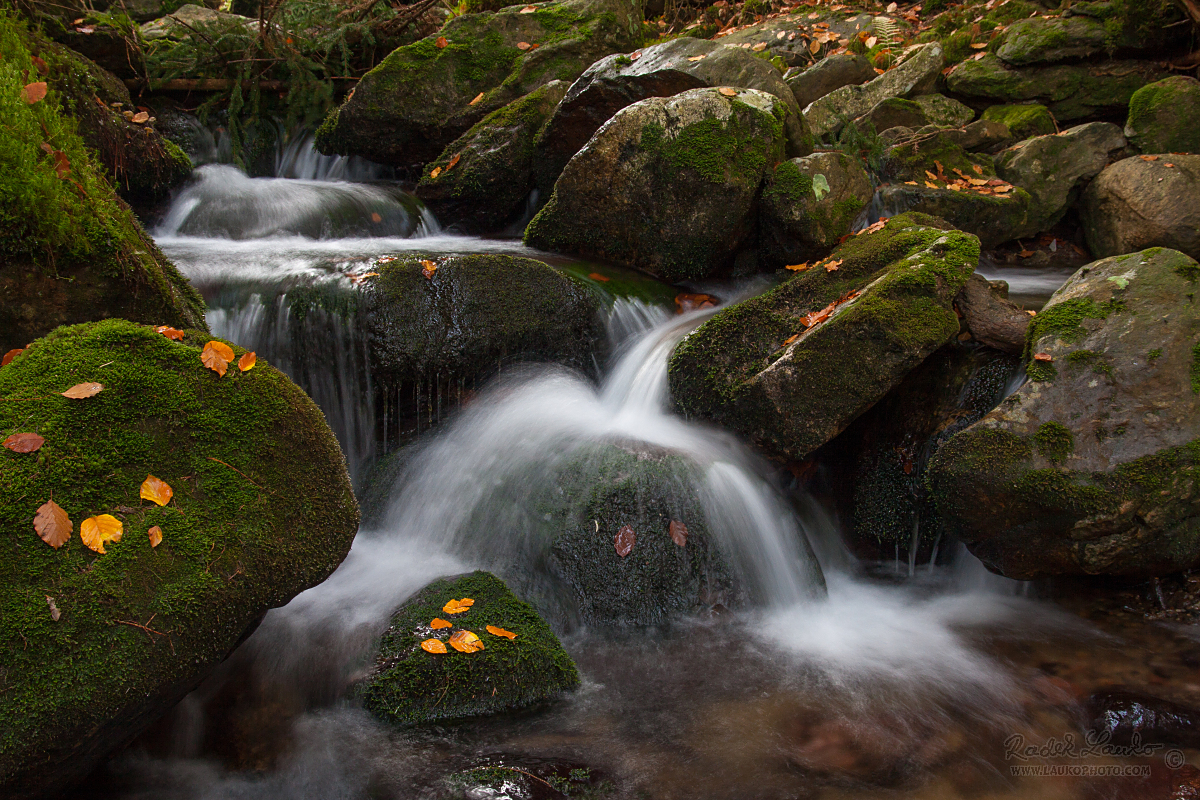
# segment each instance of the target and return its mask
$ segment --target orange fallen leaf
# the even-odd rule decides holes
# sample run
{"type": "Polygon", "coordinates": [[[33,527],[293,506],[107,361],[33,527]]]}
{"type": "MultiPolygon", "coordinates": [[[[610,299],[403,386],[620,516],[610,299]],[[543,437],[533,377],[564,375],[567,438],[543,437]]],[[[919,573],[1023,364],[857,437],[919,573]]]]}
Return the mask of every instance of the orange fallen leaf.
{"type": "MultiPolygon", "coordinates": [[[[668,531],[671,539],[677,546],[684,547],[687,543],[688,530],[685,524],[676,520],[670,520],[668,531]]],[[[793,339],[799,337],[796,334],[793,339]]]]}
{"type": "Polygon", "coordinates": [[[140,498],[151,501],[160,506],[166,505],[171,499],[173,495],[173,489],[165,482],[152,475],[148,475],[141,485],[140,490],[140,498]]]}
{"type": "Polygon", "coordinates": [[[974,172],[977,174],[983,174],[983,166],[975,163],[972,167],[974,172]]]}
{"type": "Polygon", "coordinates": [[[636,542],[636,534],[630,525],[624,525],[618,531],[614,539],[614,546],[618,555],[623,558],[631,552],[636,542]]]}
{"type": "Polygon", "coordinates": [[[184,331],[168,326],[159,326],[155,328],[156,332],[165,336],[170,339],[178,341],[182,340],[184,337],[184,331]]]}
{"type": "Polygon", "coordinates": [[[823,265],[828,274],[833,271],[837,271],[839,267],[843,262],[839,259],[834,261],[828,262],[823,265]]]}
{"type": "Polygon", "coordinates": [[[801,262],[803,263],[792,265],[787,265],[785,269],[792,271],[800,272],[809,269],[810,264],[809,266],[808,262],[801,262]]]}
{"type": "Polygon", "coordinates": [[[470,101],[468,105],[473,106],[477,105],[484,97],[484,93],[480,92],[475,98],[470,101]]]}
{"type": "Polygon", "coordinates": [[[800,334],[794,334],[783,341],[783,345],[787,346],[793,343],[800,338],[800,334]]]}
{"type": "Polygon", "coordinates": [[[593,273],[589,273],[588,278],[600,282],[609,282],[610,278],[601,274],[596,272],[591,272],[593,273]]]}
{"type": "Polygon", "coordinates": [[[443,654],[448,652],[445,644],[438,639],[432,638],[421,642],[421,648],[425,651],[434,654],[443,654]]]}
{"type": "Polygon", "coordinates": [[[211,340],[205,344],[205,349],[211,349],[227,361],[232,361],[234,358],[234,352],[232,348],[222,342],[215,340],[211,340]]]}
{"type": "Polygon", "coordinates": [[[226,373],[229,362],[234,358],[232,349],[220,342],[210,341],[205,346],[201,354],[201,362],[208,368],[219,374],[222,378],[226,373]]]}
{"type": "Polygon", "coordinates": [[[484,645],[477,635],[470,631],[466,630],[459,630],[452,634],[449,641],[450,646],[459,652],[468,653],[476,652],[485,649],[484,645]]]}
{"type": "Polygon", "coordinates": [[[100,554],[105,554],[104,544],[108,542],[120,542],[123,531],[123,525],[121,521],[107,513],[85,519],[80,525],[80,538],[87,547],[100,554]]]}
{"type": "Polygon", "coordinates": [[[1029,258],[1033,256],[1034,252],[1026,249],[1022,249],[1017,255],[1021,258],[1029,258]]]}
{"type": "Polygon", "coordinates": [[[810,313],[801,318],[801,322],[806,328],[810,328],[824,321],[829,318],[836,307],[836,303],[832,303],[819,311],[810,313]]]}
{"type": "Polygon", "coordinates": [[[431,171],[430,176],[432,179],[436,179],[442,172],[442,167],[436,167],[431,171]]]}
{"type": "Polygon", "coordinates": [[[423,275],[428,279],[432,279],[437,269],[437,265],[433,261],[427,260],[422,260],[421,262],[423,275]]]}
{"type": "Polygon", "coordinates": [[[437,630],[452,627],[452,623],[446,620],[439,618],[434,618],[430,624],[430,629],[437,630]]]}
{"type": "Polygon", "coordinates": [[[151,547],[154,548],[160,544],[162,540],[162,531],[160,526],[152,526],[148,531],[148,535],[151,547]]]}
{"type": "Polygon", "coordinates": [[[538,10],[536,6],[532,5],[528,5],[521,9],[520,13],[523,14],[533,13],[538,10]]]}
{"type": "Polygon", "coordinates": [[[706,58],[706,54],[701,54],[701,55],[690,57],[687,60],[690,62],[696,62],[705,58],[706,58]]]}
{"type": "Polygon", "coordinates": [[[474,604],[474,600],[467,598],[459,600],[453,598],[443,606],[443,612],[452,615],[463,613],[469,609],[474,604]]]}
{"type": "Polygon", "coordinates": [[[14,433],[3,440],[3,446],[11,451],[19,453],[29,453],[34,452],[40,448],[44,442],[44,438],[35,433],[30,432],[14,433]]]}
{"type": "Polygon", "coordinates": [[[243,354],[237,362],[240,372],[247,372],[255,366],[257,361],[256,353],[252,351],[243,354]]]}
{"type": "Polygon", "coordinates": [[[150,115],[146,112],[142,111],[137,113],[132,117],[130,121],[137,124],[141,124],[146,123],[149,119],[150,115]]]}
{"type": "Polygon", "coordinates": [[[435,42],[436,47],[440,49],[446,48],[449,44],[446,38],[443,36],[438,38],[435,42]]]}
{"type": "Polygon", "coordinates": [[[1155,161],[1159,159],[1159,155],[1140,155],[1141,160],[1149,162],[1155,161]]]}
{"type": "Polygon", "coordinates": [[[517,48],[522,51],[526,51],[530,49],[532,45],[528,42],[522,41],[517,43],[517,48]]]}
{"type": "Polygon", "coordinates": [[[96,395],[104,388],[102,384],[93,382],[87,382],[78,384],[61,393],[61,395],[70,399],[85,399],[96,395]]]}
{"type": "Polygon", "coordinates": [[[51,500],[39,507],[33,522],[34,527],[39,537],[56,550],[69,540],[73,526],[66,512],[51,500]]]}
{"type": "Polygon", "coordinates": [[[6,352],[0,360],[0,367],[6,366],[18,355],[24,352],[25,348],[17,348],[6,352]]]}
{"type": "Polygon", "coordinates": [[[383,221],[382,215],[377,212],[372,212],[370,216],[372,222],[377,224],[383,221]]]}
{"type": "Polygon", "coordinates": [[[468,608],[474,605],[475,601],[474,599],[464,597],[458,602],[463,606],[468,608]]]}
{"type": "Polygon", "coordinates": [[[1014,188],[1010,185],[994,187],[994,192],[998,194],[1003,194],[1007,193],[1014,188]]]}
{"type": "Polygon", "coordinates": [[[725,96],[730,97],[736,96],[737,92],[736,89],[729,87],[720,87],[718,90],[720,94],[725,96]]]}
{"type": "Polygon", "coordinates": [[[487,625],[486,630],[493,635],[506,638],[513,641],[517,636],[517,634],[492,625],[487,625]]]}
{"type": "Polygon", "coordinates": [[[53,148],[48,143],[42,142],[39,148],[53,157],[55,164],[55,170],[56,174],[60,179],[64,179],[71,169],[69,159],[63,151],[53,148]]]}
{"type": "Polygon", "coordinates": [[[936,183],[934,183],[930,181],[925,181],[925,185],[926,187],[931,189],[935,189],[939,188],[936,183]]]}
{"type": "Polygon", "coordinates": [[[1035,361],[1049,362],[1053,361],[1053,357],[1050,354],[1042,352],[1038,352],[1040,353],[1035,353],[1033,357],[1035,361]]]}
{"type": "Polygon", "coordinates": [[[459,153],[454,155],[444,168],[442,172],[447,172],[456,165],[460,161],[461,157],[461,153],[459,153]]]}
{"type": "Polygon", "coordinates": [[[1164,162],[1164,166],[1167,168],[1173,168],[1176,166],[1172,163],[1166,162],[1164,162]]]}
{"type": "Polygon", "coordinates": [[[42,76],[47,75],[49,70],[48,66],[44,60],[37,56],[31,56],[31,60],[35,67],[42,76]]]}
{"type": "Polygon", "coordinates": [[[718,302],[717,298],[713,296],[701,293],[678,293],[674,299],[676,305],[679,313],[685,313],[701,309],[714,308],[718,302]]]}
{"type": "Polygon", "coordinates": [[[47,83],[43,81],[28,84],[21,89],[20,96],[22,101],[27,104],[32,105],[44,99],[47,93],[47,83]]]}

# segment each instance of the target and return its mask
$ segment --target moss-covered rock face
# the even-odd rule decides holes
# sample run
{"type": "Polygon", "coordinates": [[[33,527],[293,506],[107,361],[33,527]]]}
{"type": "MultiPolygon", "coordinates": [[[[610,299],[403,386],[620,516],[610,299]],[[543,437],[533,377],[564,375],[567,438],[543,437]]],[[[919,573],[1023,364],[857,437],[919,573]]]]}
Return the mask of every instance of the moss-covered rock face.
{"type": "Polygon", "coordinates": [[[0,792],[12,799],[54,793],[87,774],[110,750],[129,740],[174,704],[226,656],[263,614],[328,576],[347,554],[359,517],[342,455],[319,409],[288,378],[262,361],[244,374],[232,365],[223,379],[202,365],[200,353],[209,336],[192,330],[181,343],[121,319],[56,329],[0,370],[0,433],[36,432],[46,440],[38,452],[25,454],[0,449],[0,534],[6,542],[0,560],[0,645],[6,653],[0,677],[0,792]],[[32,522],[39,506],[52,498],[69,515],[74,531],[57,551],[39,539],[32,522]],[[112,514],[124,524],[121,541],[107,543],[103,556],[83,546],[79,527],[87,517],[112,514]],[[162,507],[139,498],[139,486],[151,474],[171,485],[174,499],[162,507]],[[100,382],[104,390],[88,399],[70,401],[57,393],[86,380],[100,382]],[[153,548],[147,531],[160,527],[162,542],[153,548]]]}
{"type": "Polygon", "coordinates": [[[975,118],[975,112],[965,104],[941,94],[935,93],[917,96],[914,101],[923,111],[929,123],[941,127],[950,127],[957,128],[965,126],[975,118]]]}
{"type": "Polygon", "coordinates": [[[517,598],[498,578],[484,571],[434,581],[399,608],[383,636],[374,672],[364,680],[359,690],[365,707],[382,720],[407,725],[468,718],[521,709],[551,699],[580,685],[577,669],[545,621],[540,618],[533,607],[517,598]],[[445,644],[460,629],[475,633],[485,649],[464,654],[446,644],[446,653],[431,653],[420,648],[423,641],[436,638],[445,644]],[[466,598],[475,600],[466,612],[452,615],[442,609],[449,600],[466,598]],[[485,628],[490,625],[517,635],[512,639],[490,633],[485,628]],[[449,620],[454,626],[435,630],[429,625],[436,618],[449,620]]]}
{"type": "Polygon", "coordinates": [[[1035,136],[1042,136],[1056,133],[1057,129],[1053,116],[1045,106],[1035,103],[1009,104],[988,106],[980,117],[984,120],[1001,123],[1007,127],[1015,140],[1022,140],[1035,136]]]}
{"type": "Polygon", "coordinates": [[[1006,103],[1035,102],[1045,105],[1060,122],[1112,114],[1122,114],[1136,90],[1169,76],[1158,63],[1145,61],[1107,61],[1101,64],[1086,63],[1010,68],[999,58],[989,53],[982,58],[961,62],[946,78],[947,86],[951,92],[973,103],[1002,102],[1006,103]]]}
{"type": "Polygon", "coordinates": [[[396,50],[359,81],[351,97],[331,113],[317,133],[317,146],[322,152],[359,155],[381,163],[405,166],[430,162],[448,144],[489,113],[554,80],[572,81],[596,60],[611,53],[632,50],[640,41],[640,6],[630,0],[567,0],[534,4],[536,11],[524,14],[518,5],[494,13],[466,14],[450,20],[438,33],[396,50]],[[518,49],[521,42],[540,45],[535,49],[518,49]],[[447,46],[437,47],[442,38],[447,46]]]}
{"type": "Polygon", "coordinates": [[[836,270],[813,266],[772,291],[721,312],[682,341],[671,358],[669,373],[672,395],[683,412],[713,420],[744,435],[773,454],[800,460],[838,433],[897,384],[903,376],[959,331],[959,322],[950,305],[972,273],[979,257],[978,239],[965,233],[936,229],[936,219],[908,213],[891,219],[881,231],[851,238],[829,257],[836,270]],[[835,306],[827,320],[806,327],[806,315],[822,313],[831,304],[835,306]]]}
{"type": "Polygon", "coordinates": [[[760,199],[760,257],[776,267],[809,260],[828,253],[849,230],[855,219],[871,200],[874,188],[864,167],[858,159],[839,152],[825,152],[781,162],[768,174],[760,199]]]}
{"type": "Polygon", "coordinates": [[[1038,352],[1051,358],[1030,362],[1030,382],[985,418],[948,442],[931,463],[929,485],[949,530],[993,569],[1016,579],[1051,574],[1159,575],[1188,568],[1200,561],[1200,509],[1196,501],[1200,469],[1200,400],[1195,351],[1200,339],[1200,314],[1192,300],[1200,279],[1200,265],[1175,250],[1153,249],[1094,262],[1081,269],[1060,289],[1029,326],[1026,357],[1038,352]]]}
{"type": "Polygon", "coordinates": [[[1104,23],[1100,20],[1085,16],[1077,16],[1052,18],[1040,16],[1013,22],[1005,32],[1003,42],[996,51],[996,55],[1007,64],[1018,66],[1049,63],[1090,56],[1100,52],[1106,47],[1107,37],[1104,23]]]}
{"type": "Polygon", "coordinates": [[[0,349],[20,347],[60,325],[116,316],[149,323],[205,328],[202,299],[148,238],[126,205],[116,196],[94,154],[90,152],[60,109],[68,102],[53,87],[43,101],[30,105],[20,100],[20,90],[36,72],[26,44],[28,34],[9,18],[0,14],[0,117],[6,121],[0,128],[0,244],[0,349]]]}
{"type": "Polygon", "coordinates": [[[471,233],[495,231],[522,215],[529,195],[534,188],[534,142],[537,134],[567,91],[568,85],[565,81],[553,81],[489,115],[448,146],[424,171],[415,191],[443,225],[454,224],[471,233]]]}
{"type": "Polygon", "coordinates": [[[1200,82],[1191,77],[1178,75],[1142,87],[1131,97],[1125,132],[1131,143],[1145,153],[1200,153],[1200,82]]]}
{"type": "Polygon", "coordinates": [[[1161,154],[1149,161],[1142,157],[1127,158],[1104,169],[1083,193],[1078,209],[1089,248],[1095,255],[1106,256],[1133,252],[1148,247],[1169,247],[1181,251],[1194,258],[1200,258],[1200,207],[1196,202],[1200,187],[1200,155],[1161,154]]]}
{"type": "Polygon", "coordinates": [[[649,98],[620,110],[567,165],[548,203],[525,230],[525,243],[546,250],[597,257],[644,270],[668,280],[703,278],[729,265],[739,246],[754,232],[753,204],[766,171],[785,157],[785,122],[791,110],[779,99],[760,90],[695,89],[669,98],[649,98]]]}

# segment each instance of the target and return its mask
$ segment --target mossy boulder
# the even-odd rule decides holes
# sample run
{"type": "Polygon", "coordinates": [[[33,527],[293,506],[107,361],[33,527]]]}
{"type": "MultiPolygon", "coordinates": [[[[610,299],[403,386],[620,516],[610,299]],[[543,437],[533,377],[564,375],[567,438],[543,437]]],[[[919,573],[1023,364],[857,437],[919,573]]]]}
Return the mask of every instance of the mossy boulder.
{"type": "Polygon", "coordinates": [[[1029,363],[1030,381],[985,418],[943,445],[929,469],[929,485],[947,527],[993,570],[1018,579],[1059,574],[1161,575],[1193,567],[1200,562],[1200,350],[1200,314],[1192,300],[1200,279],[1200,264],[1179,252],[1157,248],[1087,264],[1068,280],[1029,326],[1026,355],[1049,356],[1029,363]]]}
{"type": "Polygon", "coordinates": [[[1106,48],[1107,34],[1103,21],[1085,16],[1076,15],[1068,17],[1046,17],[1040,16],[1013,22],[1004,33],[1003,43],[994,51],[1003,62],[1016,66],[1050,63],[1093,56],[1106,48]]]}
{"type": "Polygon", "coordinates": [[[1146,153],[1200,153],[1200,81],[1188,76],[1178,75],[1141,87],[1131,98],[1124,133],[1135,147],[1146,153]]]}
{"type": "Polygon", "coordinates": [[[329,115],[317,133],[316,145],[321,152],[362,156],[381,163],[406,166],[433,161],[442,149],[489,113],[554,80],[572,81],[595,61],[609,53],[631,51],[640,41],[640,7],[630,0],[566,0],[534,3],[535,12],[523,13],[518,5],[493,13],[467,14],[452,18],[439,32],[395,50],[359,81],[352,95],[329,115]],[[519,49],[520,43],[537,44],[537,48],[519,49]]]}
{"type": "Polygon", "coordinates": [[[869,123],[878,131],[882,131],[897,127],[916,129],[925,126],[930,122],[922,106],[911,100],[893,96],[880,102],[865,115],[854,121],[861,126],[865,123],[869,123]]]}
{"type": "Polygon", "coordinates": [[[21,89],[36,72],[27,47],[27,33],[8,18],[0,14],[0,119],[0,206],[0,347],[4,351],[22,346],[60,325],[117,316],[148,323],[205,329],[202,298],[150,240],[128,208],[107,182],[102,165],[75,132],[75,124],[63,114],[58,92],[51,88],[45,100],[31,105],[20,100],[21,89]]]}
{"type": "Polygon", "coordinates": [[[807,261],[824,255],[835,247],[873,197],[874,187],[862,163],[856,158],[834,150],[782,162],[769,172],[760,197],[760,257],[779,266],[807,261]]]}
{"type": "Polygon", "coordinates": [[[589,67],[572,86],[545,129],[539,134],[536,158],[539,188],[548,197],[555,181],[571,158],[583,147],[598,129],[622,108],[649,97],[668,97],[691,89],[723,86],[764,91],[780,99],[793,112],[786,117],[787,156],[802,156],[812,152],[813,142],[793,93],[774,66],[744,49],[690,37],[683,37],[642,49],[635,57],[625,54],[608,56],[589,67]]]}
{"type": "Polygon", "coordinates": [[[1089,249],[1097,256],[1107,256],[1132,252],[1149,247],[1171,247],[1195,258],[1200,256],[1200,205],[1195,201],[1200,192],[1200,155],[1162,155],[1127,158],[1107,167],[1095,178],[1082,195],[1079,211],[1089,249]]]}
{"type": "Polygon", "coordinates": [[[929,123],[941,127],[960,128],[969,124],[975,117],[975,113],[971,108],[956,100],[937,93],[918,95],[913,100],[922,110],[929,123]]]}
{"type": "Polygon", "coordinates": [[[1032,137],[1057,133],[1057,127],[1053,116],[1045,106],[1035,103],[1024,103],[1022,104],[1010,104],[992,105],[985,109],[981,116],[982,120],[997,122],[1006,126],[1015,140],[1022,140],[1032,137]]]}
{"type": "Polygon", "coordinates": [[[554,81],[488,115],[448,146],[437,159],[426,167],[415,191],[443,225],[455,225],[470,233],[495,231],[523,215],[530,194],[535,188],[534,170],[535,162],[534,139],[566,93],[569,85],[564,81],[554,81]]]}
{"type": "Polygon", "coordinates": [[[943,64],[943,55],[941,45],[935,42],[920,46],[905,56],[892,68],[865,84],[844,86],[816,100],[804,109],[804,115],[813,134],[818,137],[834,133],[841,128],[845,120],[859,117],[868,113],[886,99],[912,97],[932,92],[940,76],[943,64]]]}
{"type": "Polygon", "coordinates": [[[824,96],[845,86],[860,85],[875,79],[877,75],[870,61],[862,55],[847,52],[828,56],[805,68],[794,68],[785,73],[784,79],[792,89],[797,101],[802,109],[824,96]]]}
{"type": "Polygon", "coordinates": [[[1060,64],[1046,66],[1010,67],[995,55],[988,53],[983,58],[963,61],[946,76],[946,84],[950,92],[973,104],[1036,102],[1046,106],[1058,121],[1067,121],[1124,113],[1134,93],[1142,87],[1169,76],[1160,63],[1147,61],[1115,60],[1102,63],[1060,64]]]}
{"type": "Polygon", "coordinates": [[[580,680],[576,667],[548,625],[529,604],[516,597],[503,582],[488,572],[478,572],[436,580],[403,604],[393,616],[381,640],[374,671],[360,684],[359,693],[366,709],[384,721],[405,725],[466,719],[521,709],[553,699],[579,686],[580,680]],[[460,629],[474,633],[485,646],[482,651],[463,653],[447,645],[445,653],[431,653],[421,649],[421,642],[433,638],[445,643],[460,629]],[[475,601],[464,613],[450,615],[442,609],[449,600],[468,598],[475,601]],[[434,618],[448,619],[454,626],[435,630],[429,625],[434,618]],[[517,635],[512,639],[487,632],[489,625],[517,635]]]}
{"type": "Polygon", "coordinates": [[[0,432],[36,432],[46,440],[37,453],[0,452],[0,534],[6,542],[0,560],[0,644],[5,652],[0,710],[0,791],[10,799],[54,795],[85,776],[106,755],[134,737],[177,702],[227,656],[266,612],[326,578],[347,554],[359,520],[343,456],[318,407],[284,375],[261,360],[247,373],[232,366],[223,378],[201,364],[201,348],[209,335],[192,330],[178,343],[144,326],[117,319],[61,328],[39,340],[0,371],[0,432]],[[74,531],[59,550],[40,540],[32,523],[40,505],[51,499],[69,515],[74,531]],[[96,554],[81,542],[80,525],[87,517],[112,514],[123,524],[123,537],[96,554]],[[173,487],[174,498],[162,507],[139,498],[139,486],[151,473],[173,487]],[[58,394],[76,383],[98,381],[104,389],[92,397],[73,401],[58,394]],[[162,542],[153,547],[147,531],[160,527],[162,542]]]}
{"type": "Polygon", "coordinates": [[[723,89],[694,89],[668,98],[649,98],[620,110],[569,163],[556,183],[551,199],[526,228],[525,243],[546,250],[596,257],[642,269],[669,281],[702,278],[729,266],[737,250],[754,233],[753,205],[766,172],[786,156],[785,127],[791,109],[775,96],[756,90],[723,89]]]}
{"type": "Polygon", "coordinates": [[[938,221],[922,215],[906,214],[891,218],[880,231],[851,238],[829,256],[835,271],[815,265],[767,293],[720,312],[681,342],[670,359],[669,376],[672,395],[682,412],[716,422],[743,435],[773,455],[800,460],[833,437],[898,384],[901,378],[959,331],[959,321],[952,308],[953,299],[973,272],[979,257],[979,241],[972,235],[936,227],[938,221]],[[827,320],[806,326],[807,315],[822,313],[831,303],[834,307],[827,320]]]}

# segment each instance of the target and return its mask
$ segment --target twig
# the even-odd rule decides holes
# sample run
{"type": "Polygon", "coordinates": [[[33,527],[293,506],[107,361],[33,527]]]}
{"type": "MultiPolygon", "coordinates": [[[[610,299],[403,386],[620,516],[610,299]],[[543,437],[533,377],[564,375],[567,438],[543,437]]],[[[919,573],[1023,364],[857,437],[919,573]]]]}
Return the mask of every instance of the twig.
{"type": "Polygon", "coordinates": [[[154,634],[160,636],[166,636],[169,632],[165,633],[154,630],[142,624],[130,621],[119,620],[115,620],[115,624],[122,624],[138,628],[150,634],[154,634]]]}
{"type": "Polygon", "coordinates": [[[229,464],[219,459],[212,457],[206,457],[210,460],[223,465],[233,470],[250,482],[259,488],[272,494],[276,494],[275,493],[255,481],[241,471],[229,464]]]}

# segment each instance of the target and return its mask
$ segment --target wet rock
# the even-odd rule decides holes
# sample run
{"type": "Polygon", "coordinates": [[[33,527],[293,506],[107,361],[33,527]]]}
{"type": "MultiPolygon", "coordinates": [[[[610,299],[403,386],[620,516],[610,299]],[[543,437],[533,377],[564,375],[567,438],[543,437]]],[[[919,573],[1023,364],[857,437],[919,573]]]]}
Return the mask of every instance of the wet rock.
{"type": "Polygon", "coordinates": [[[568,89],[566,81],[553,81],[489,115],[448,146],[437,159],[426,167],[415,191],[443,225],[455,224],[470,233],[495,231],[521,215],[534,188],[534,139],[568,89]]]}
{"type": "Polygon", "coordinates": [[[817,100],[803,110],[812,134],[819,137],[838,131],[844,118],[856,118],[868,113],[881,102],[890,98],[915,96],[930,93],[940,76],[943,61],[941,44],[931,43],[913,50],[893,68],[862,86],[844,86],[817,100]]]}
{"type": "Polygon", "coordinates": [[[436,580],[398,608],[382,638],[373,672],[358,687],[365,708],[384,721],[405,725],[472,718],[517,710],[556,698],[580,685],[576,667],[548,625],[529,604],[516,597],[501,580],[485,571],[436,580]],[[447,643],[459,631],[470,631],[483,643],[482,651],[460,653],[447,643]],[[475,601],[465,612],[452,615],[442,609],[449,600],[465,598],[475,601]],[[448,652],[430,653],[421,648],[422,641],[438,639],[448,652]],[[435,618],[447,619],[454,626],[435,630],[429,624],[435,618]],[[486,631],[489,625],[517,635],[512,639],[486,631]]]}
{"type": "Polygon", "coordinates": [[[996,56],[989,54],[980,59],[963,61],[946,76],[946,85],[953,94],[981,104],[1035,102],[1046,106],[1059,122],[1113,114],[1123,114],[1134,93],[1143,86],[1167,77],[1168,73],[1157,63],[1145,61],[1107,61],[1101,64],[1089,63],[1010,68],[996,56]]]}
{"type": "Polygon", "coordinates": [[[775,67],[744,49],[688,37],[681,37],[640,51],[636,59],[627,54],[607,56],[589,67],[572,86],[550,121],[538,136],[536,159],[539,189],[547,197],[566,164],[588,141],[596,131],[622,108],[649,97],[669,97],[691,89],[722,86],[760,90],[779,98],[792,112],[787,117],[787,151],[790,156],[806,155],[812,151],[812,138],[804,124],[800,106],[775,67]]]}
{"type": "Polygon", "coordinates": [[[1016,304],[1007,299],[1007,284],[1001,289],[975,273],[956,297],[955,304],[962,317],[963,324],[974,339],[987,346],[1009,354],[1020,354],[1024,348],[1025,336],[1031,317],[1016,304]]]}
{"type": "Polygon", "coordinates": [[[170,709],[226,657],[266,612],[326,578],[349,551],[359,516],[341,451],[319,408],[283,374],[260,359],[252,371],[241,372],[233,365],[222,379],[201,363],[201,349],[210,335],[192,330],[181,343],[123,319],[58,328],[0,370],[0,398],[53,396],[79,381],[100,380],[104,389],[85,400],[50,403],[0,402],[4,430],[37,430],[46,439],[39,452],[0,459],[0,530],[9,545],[0,556],[0,641],[4,642],[5,692],[0,697],[0,794],[7,798],[57,796],[170,709]],[[73,535],[57,550],[40,540],[31,523],[39,506],[51,497],[71,518],[73,535]],[[116,516],[124,534],[95,553],[81,542],[81,522],[100,513],[116,516]],[[172,486],[173,500],[164,506],[138,501],[138,488],[150,473],[172,486]],[[147,531],[159,526],[162,540],[153,548],[147,531]]]}
{"type": "Polygon", "coordinates": [[[1001,105],[988,106],[981,116],[982,120],[995,122],[1005,125],[1009,130],[1013,138],[1019,141],[1035,136],[1049,135],[1058,132],[1053,116],[1045,106],[1034,103],[1023,104],[1001,105]]]}
{"type": "Polygon", "coordinates": [[[1121,746],[1129,746],[1135,741],[1144,744],[1157,744],[1169,747],[1200,748],[1200,710],[1175,703],[1150,695],[1127,691],[1104,691],[1094,693],[1087,699],[1086,706],[1089,717],[1088,729],[1095,738],[1121,746]]]}
{"type": "Polygon", "coordinates": [[[772,454],[798,461],[826,442],[894,387],[907,373],[959,331],[959,322],[950,305],[978,263],[979,249],[975,236],[931,227],[937,221],[919,214],[893,217],[881,231],[851,238],[830,256],[834,271],[815,265],[771,291],[720,312],[682,341],[672,356],[669,371],[672,394],[683,413],[712,420],[743,435],[772,454]],[[834,304],[828,319],[805,327],[806,315],[817,314],[834,304]]]}
{"type": "Polygon", "coordinates": [[[1016,66],[1051,63],[1090,56],[1099,53],[1105,49],[1108,40],[1104,23],[1100,20],[1082,16],[1052,18],[1040,16],[1013,22],[1004,33],[1004,41],[996,51],[996,55],[1005,63],[1016,66]]]}
{"type": "Polygon", "coordinates": [[[875,79],[877,75],[871,63],[863,56],[852,53],[842,53],[825,57],[809,67],[789,69],[784,77],[802,109],[824,96],[845,86],[860,85],[875,79]]]}
{"type": "Polygon", "coordinates": [[[791,112],[786,104],[764,91],[723,89],[695,89],[669,98],[649,98],[620,110],[567,165],[548,203],[526,228],[525,243],[546,250],[591,256],[642,269],[669,281],[704,277],[729,266],[739,248],[754,232],[753,206],[760,185],[767,171],[786,156],[785,120],[791,112]]]}
{"type": "Polygon", "coordinates": [[[316,145],[321,152],[359,155],[381,163],[401,166],[421,164],[436,158],[442,149],[489,113],[554,80],[572,81],[601,56],[633,49],[640,35],[633,5],[617,0],[567,0],[535,4],[536,12],[524,13],[515,5],[494,13],[466,14],[451,19],[440,31],[418,42],[398,48],[358,82],[353,94],[328,116],[316,135],[316,145]],[[540,46],[523,50],[518,47],[522,42],[540,46]],[[444,49],[436,45],[440,39],[447,40],[444,49]]]}
{"type": "MultiPolygon", "coordinates": [[[[877,19],[886,20],[893,30],[904,31],[908,26],[902,18],[883,15],[877,17],[869,13],[860,13],[847,17],[840,13],[815,9],[819,15],[816,19],[808,16],[813,12],[806,8],[804,13],[773,15],[761,22],[743,27],[720,38],[723,43],[749,49],[762,45],[762,49],[754,50],[771,59],[780,58],[787,67],[803,66],[812,63],[813,56],[809,48],[810,40],[798,34],[807,31],[813,36],[823,32],[845,47],[859,32],[881,35],[877,19]]],[[[833,49],[836,45],[830,44],[828,49],[833,49]]]]}
{"type": "Polygon", "coordinates": [[[859,160],[840,152],[824,152],[779,163],[767,176],[760,199],[760,256],[779,266],[810,260],[828,253],[850,229],[855,219],[871,200],[874,190],[869,176],[859,160]]]}
{"type": "Polygon", "coordinates": [[[1079,211],[1089,249],[1098,257],[1132,252],[1148,247],[1171,247],[1194,257],[1200,257],[1200,208],[1195,201],[1200,189],[1200,155],[1164,155],[1126,158],[1104,169],[1082,195],[1079,211]]]}
{"type": "Polygon", "coordinates": [[[1077,271],[1033,320],[1027,334],[1026,357],[1044,355],[1028,362],[1029,382],[984,419],[945,444],[930,467],[930,486],[949,529],[992,569],[1014,578],[1059,574],[1161,575],[1190,567],[1200,561],[1200,514],[1196,444],[1200,430],[1200,407],[1194,351],[1200,339],[1200,314],[1188,297],[1196,291],[1200,265],[1179,252],[1158,248],[1095,262],[1077,271]]]}
{"type": "Polygon", "coordinates": [[[1081,189],[1115,159],[1123,155],[1126,142],[1119,127],[1110,123],[1097,122],[1073,127],[1059,134],[1034,137],[1006,150],[995,158],[997,172],[1001,178],[1027,191],[1032,199],[1030,227],[1029,234],[1047,230],[1059,221],[1078,197],[1081,189]]]}
{"type": "Polygon", "coordinates": [[[1140,88],[1131,98],[1125,133],[1134,146],[1146,153],[1200,153],[1200,81],[1188,76],[1176,75],[1140,88]]]}

